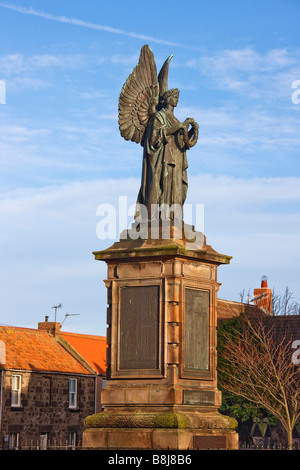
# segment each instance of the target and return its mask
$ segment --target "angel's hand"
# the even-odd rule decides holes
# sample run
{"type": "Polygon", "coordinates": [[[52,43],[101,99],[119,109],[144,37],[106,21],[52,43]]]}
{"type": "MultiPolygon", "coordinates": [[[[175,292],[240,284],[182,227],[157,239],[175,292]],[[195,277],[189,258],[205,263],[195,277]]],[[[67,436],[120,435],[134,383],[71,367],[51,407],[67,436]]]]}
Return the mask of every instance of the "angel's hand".
{"type": "Polygon", "coordinates": [[[191,124],[194,129],[199,129],[199,127],[198,123],[194,120],[193,121],[191,124]]]}
{"type": "Polygon", "coordinates": [[[191,123],[191,118],[187,118],[182,124],[183,129],[187,131],[191,123]]]}

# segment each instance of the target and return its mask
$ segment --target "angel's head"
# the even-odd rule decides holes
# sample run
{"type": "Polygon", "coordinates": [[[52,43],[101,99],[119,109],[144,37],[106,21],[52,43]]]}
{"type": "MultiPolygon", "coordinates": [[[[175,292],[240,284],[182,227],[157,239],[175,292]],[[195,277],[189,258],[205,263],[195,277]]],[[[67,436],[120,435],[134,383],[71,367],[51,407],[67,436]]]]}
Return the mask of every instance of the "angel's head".
{"type": "Polygon", "coordinates": [[[174,89],[170,89],[162,95],[160,102],[162,108],[167,106],[168,103],[174,107],[177,106],[179,97],[179,90],[176,88],[172,88],[174,89]]]}

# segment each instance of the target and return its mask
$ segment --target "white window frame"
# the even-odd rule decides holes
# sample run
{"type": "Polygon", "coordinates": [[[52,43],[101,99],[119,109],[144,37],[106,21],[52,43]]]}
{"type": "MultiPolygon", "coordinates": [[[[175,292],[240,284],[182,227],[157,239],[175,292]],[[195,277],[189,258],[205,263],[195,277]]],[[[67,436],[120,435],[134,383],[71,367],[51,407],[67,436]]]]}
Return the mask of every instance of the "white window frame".
{"type": "Polygon", "coordinates": [[[14,407],[20,407],[21,405],[21,380],[22,376],[19,374],[14,374],[12,375],[11,394],[11,406],[14,407]]]}
{"type": "Polygon", "coordinates": [[[69,409],[76,409],[77,407],[77,378],[69,378],[69,409]]]}
{"type": "Polygon", "coordinates": [[[15,433],[10,433],[8,436],[8,448],[11,450],[15,450],[19,449],[19,432],[15,433]]]}
{"type": "Polygon", "coordinates": [[[41,433],[40,436],[40,450],[47,450],[48,441],[48,437],[47,433],[41,433]]]}
{"type": "Polygon", "coordinates": [[[76,443],[77,435],[75,431],[70,431],[68,434],[68,449],[76,450],[76,443]]]}

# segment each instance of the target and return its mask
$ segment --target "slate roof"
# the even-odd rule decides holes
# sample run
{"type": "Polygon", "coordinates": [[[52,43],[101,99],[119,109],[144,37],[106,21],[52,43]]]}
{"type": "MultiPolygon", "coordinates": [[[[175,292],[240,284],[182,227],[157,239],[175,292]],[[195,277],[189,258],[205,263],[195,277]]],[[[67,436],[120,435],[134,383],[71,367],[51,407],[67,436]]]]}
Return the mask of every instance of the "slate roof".
{"type": "Polygon", "coordinates": [[[239,316],[243,313],[248,314],[263,313],[256,305],[239,302],[231,301],[221,299],[217,299],[217,318],[218,322],[229,319],[234,317],[239,316]]]}
{"type": "Polygon", "coordinates": [[[274,330],[278,339],[285,338],[290,341],[296,340],[300,340],[300,315],[268,315],[256,306],[251,304],[246,304],[239,302],[229,301],[221,299],[218,299],[217,306],[217,319],[219,323],[241,315],[243,313],[250,315],[257,315],[262,318],[264,323],[274,330]]]}
{"type": "Polygon", "coordinates": [[[264,318],[264,323],[273,327],[276,332],[277,338],[286,338],[286,340],[291,341],[296,340],[300,340],[300,315],[280,315],[264,318]]]}

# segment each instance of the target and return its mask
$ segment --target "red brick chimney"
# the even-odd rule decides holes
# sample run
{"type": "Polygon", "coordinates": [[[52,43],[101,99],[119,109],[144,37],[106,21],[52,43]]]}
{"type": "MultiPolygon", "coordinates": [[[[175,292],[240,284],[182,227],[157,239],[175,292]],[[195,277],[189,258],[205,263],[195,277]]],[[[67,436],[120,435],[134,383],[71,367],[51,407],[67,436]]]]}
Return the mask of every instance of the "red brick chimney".
{"type": "Polygon", "coordinates": [[[41,330],[45,330],[54,336],[58,333],[59,333],[61,327],[60,323],[54,322],[49,322],[48,319],[50,317],[46,316],[45,317],[45,321],[43,322],[39,322],[38,325],[38,329],[41,330]]]}
{"type": "Polygon", "coordinates": [[[254,289],[254,304],[256,305],[266,313],[270,315],[272,315],[272,291],[268,286],[267,277],[263,275],[261,282],[261,287],[259,288],[254,289]]]}

